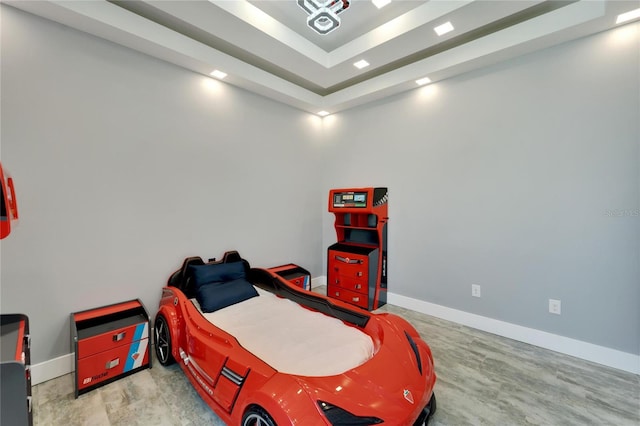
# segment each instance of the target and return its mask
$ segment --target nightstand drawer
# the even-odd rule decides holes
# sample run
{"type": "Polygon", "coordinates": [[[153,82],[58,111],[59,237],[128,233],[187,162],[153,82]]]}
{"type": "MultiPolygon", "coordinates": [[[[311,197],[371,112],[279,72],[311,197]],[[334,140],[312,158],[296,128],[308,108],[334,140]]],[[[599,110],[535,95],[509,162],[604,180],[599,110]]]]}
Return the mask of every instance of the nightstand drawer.
{"type": "Polygon", "coordinates": [[[149,341],[148,337],[118,347],[83,358],[78,360],[76,376],[78,381],[77,388],[80,391],[87,388],[108,380],[116,378],[122,374],[143,366],[148,363],[148,353],[147,349],[149,341]]]}
{"type": "Polygon", "coordinates": [[[308,290],[310,290],[310,280],[309,275],[301,274],[300,275],[288,279],[288,281],[298,287],[308,290]]]}
{"type": "Polygon", "coordinates": [[[78,333],[78,358],[80,359],[137,341],[149,337],[148,320],[141,314],[113,322],[79,330],[78,333]]]}

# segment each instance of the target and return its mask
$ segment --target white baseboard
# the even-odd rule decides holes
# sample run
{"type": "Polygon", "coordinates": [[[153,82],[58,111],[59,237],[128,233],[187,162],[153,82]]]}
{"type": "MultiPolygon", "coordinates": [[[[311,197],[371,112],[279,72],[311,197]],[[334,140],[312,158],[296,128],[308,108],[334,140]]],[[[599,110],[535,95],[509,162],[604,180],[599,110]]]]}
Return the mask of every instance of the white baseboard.
{"type": "Polygon", "coordinates": [[[326,285],[326,276],[321,276],[317,277],[313,277],[311,280],[311,287],[312,289],[320,286],[326,285]]]}
{"type": "Polygon", "coordinates": [[[387,303],[409,309],[501,336],[593,362],[632,373],[640,375],[640,356],[566,337],[470,313],[389,292],[387,303]]]}
{"type": "Polygon", "coordinates": [[[74,371],[74,355],[73,353],[65,355],[40,363],[31,366],[31,375],[32,385],[36,385],[47,381],[70,373],[74,371]]]}

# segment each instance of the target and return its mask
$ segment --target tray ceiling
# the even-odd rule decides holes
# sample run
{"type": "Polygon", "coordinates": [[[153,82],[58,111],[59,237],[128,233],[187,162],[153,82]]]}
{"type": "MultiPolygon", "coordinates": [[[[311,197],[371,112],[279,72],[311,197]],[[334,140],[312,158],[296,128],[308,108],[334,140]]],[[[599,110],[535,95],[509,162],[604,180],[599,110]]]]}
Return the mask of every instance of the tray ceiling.
{"type": "Polygon", "coordinates": [[[340,12],[341,25],[329,34],[320,35],[307,26],[308,14],[294,0],[158,1],[8,1],[4,3],[117,43],[207,76],[215,69],[226,72],[225,82],[312,113],[322,110],[333,113],[418,87],[416,80],[426,77],[435,82],[490,64],[614,27],[617,15],[640,7],[640,1],[600,0],[566,1],[426,0],[395,0],[379,10],[370,0],[352,0],[348,8],[340,12]],[[449,21],[455,29],[439,37],[433,28],[449,21]],[[364,58],[370,65],[358,70],[353,64],[364,58]]]}

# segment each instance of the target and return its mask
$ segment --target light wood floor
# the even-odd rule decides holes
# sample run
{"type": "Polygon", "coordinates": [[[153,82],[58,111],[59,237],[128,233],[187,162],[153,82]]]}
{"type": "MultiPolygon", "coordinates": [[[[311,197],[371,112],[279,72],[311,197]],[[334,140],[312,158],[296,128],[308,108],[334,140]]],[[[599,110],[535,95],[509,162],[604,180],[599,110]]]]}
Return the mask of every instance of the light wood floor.
{"type": "MultiPolygon", "coordinates": [[[[467,425],[591,425],[640,426],[640,376],[624,372],[490,334],[388,304],[378,311],[400,314],[415,326],[433,351],[438,379],[435,389],[438,401],[438,409],[430,425],[467,425]]],[[[156,362],[153,368],[145,370],[74,399],[72,374],[34,386],[34,425],[42,425],[123,425],[223,425],[222,421],[204,404],[176,364],[167,369],[156,362]]]]}

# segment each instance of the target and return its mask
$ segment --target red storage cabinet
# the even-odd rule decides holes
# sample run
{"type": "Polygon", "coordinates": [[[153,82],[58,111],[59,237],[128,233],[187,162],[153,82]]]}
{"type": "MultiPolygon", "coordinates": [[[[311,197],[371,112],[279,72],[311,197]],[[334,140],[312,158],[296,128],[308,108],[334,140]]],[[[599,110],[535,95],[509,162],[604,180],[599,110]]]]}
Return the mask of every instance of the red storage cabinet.
{"type": "Polygon", "coordinates": [[[328,296],[336,298],[369,310],[373,310],[373,297],[376,292],[377,264],[378,266],[379,248],[343,243],[336,243],[328,249],[328,262],[332,270],[328,273],[327,292],[328,296]]]}
{"type": "Polygon", "coordinates": [[[71,314],[71,331],[75,357],[75,397],[120,378],[151,366],[149,333],[151,329],[149,316],[140,299],[128,301],[71,314]]]}
{"type": "Polygon", "coordinates": [[[348,189],[331,189],[329,196],[329,211],[335,214],[335,228],[338,241],[327,249],[327,295],[368,310],[374,310],[386,304],[387,298],[387,247],[388,193],[387,188],[350,188],[348,189]]]}

